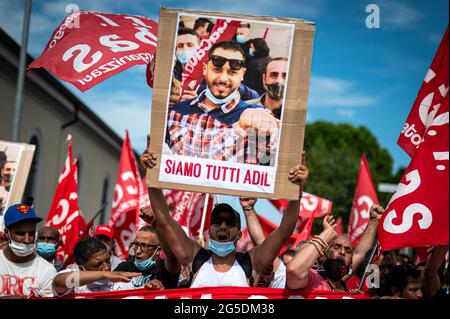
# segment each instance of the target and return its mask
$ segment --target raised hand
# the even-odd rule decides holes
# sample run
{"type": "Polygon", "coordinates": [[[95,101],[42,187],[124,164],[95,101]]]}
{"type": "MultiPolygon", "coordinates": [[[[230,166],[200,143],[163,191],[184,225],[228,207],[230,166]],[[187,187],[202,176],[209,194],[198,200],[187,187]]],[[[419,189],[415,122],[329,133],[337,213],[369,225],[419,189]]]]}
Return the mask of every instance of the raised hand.
{"type": "Polygon", "coordinates": [[[288,177],[291,182],[299,185],[303,187],[309,175],[309,171],[306,165],[306,155],[305,151],[302,151],[302,154],[301,163],[290,170],[288,177]]]}
{"type": "Polygon", "coordinates": [[[145,222],[154,225],[156,222],[154,214],[152,209],[151,206],[147,206],[140,208],[140,212],[139,217],[145,222]]]}
{"type": "Polygon", "coordinates": [[[262,132],[266,132],[266,135],[270,135],[278,130],[279,125],[275,117],[269,112],[265,109],[261,108],[256,108],[254,109],[247,109],[242,113],[238,122],[234,128],[236,134],[243,136],[247,136],[246,129],[252,129],[255,135],[262,132]]]}
{"type": "Polygon", "coordinates": [[[255,198],[247,198],[241,197],[239,200],[241,205],[243,209],[248,208],[253,208],[257,201],[257,199],[255,198]]]}
{"type": "Polygon", "coordinates": [[[385,211],[385,209],[379,205],[372,205],[369,211],[371,221],[372,220],[379,220],[382,216],[385,211]]]}
{"type": "Polygon", "coordinates": [[[151,150],[150,147],[150,134],[148,134],[147,137],[147,147],[143,153],[140,157],[140,161],[143,166],[148,169],[152,169],[157,163],[157,158],[151,150]]]}

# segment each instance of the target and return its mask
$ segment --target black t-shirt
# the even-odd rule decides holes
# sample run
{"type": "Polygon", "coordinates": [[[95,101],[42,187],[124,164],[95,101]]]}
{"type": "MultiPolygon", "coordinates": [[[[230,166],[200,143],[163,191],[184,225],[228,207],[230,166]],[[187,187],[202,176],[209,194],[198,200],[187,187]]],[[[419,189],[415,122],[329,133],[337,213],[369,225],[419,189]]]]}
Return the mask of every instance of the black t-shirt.
{"type": "Polygon", "coordinates": [[[159,260],[153,265],[149,268],[141,272],[134,264],[134,260],[128,260],[119,264],[113,271],[139,272],[143,275],[132,278],[131,283],[137,288],[141,288],[145,286],[145,284],[154,279],[157,279],[161,281],[166,289],[177,288],[178,281],[179,277],[179,273],[175,274],[176,275],[171,274],[165,269],[163,260],[159,260]]]}

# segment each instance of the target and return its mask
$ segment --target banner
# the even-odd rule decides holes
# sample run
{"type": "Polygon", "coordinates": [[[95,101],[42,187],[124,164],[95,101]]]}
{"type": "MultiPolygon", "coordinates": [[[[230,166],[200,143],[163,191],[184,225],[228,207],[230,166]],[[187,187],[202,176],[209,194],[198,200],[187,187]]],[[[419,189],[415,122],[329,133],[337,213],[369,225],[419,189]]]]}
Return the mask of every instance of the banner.
{"type": "Polygon", "coordinates": [[[369,211],[371,206],[375,204],[379,205],[379,202],[368,164],[365,155],[363,154],[360,161],[360,168],[358,174],[356,189],[351,210],[348,233],[354,247],[356,247],[357,243],[362,235],[367,226],[370,219],[369,211]]]}
{"type": "Polygon", "coordinates": [[[28,66],[28,70],[34,68],[44,68],[63,81],[70,82],[82,92],[87,90],[108,78],[137,64],[148,64],[153,60],[156,51],[157,33],[158,26],[156,22],[143,16],[116,14],[107,14],[99,12],[81,10],[68,15],[53,33],[41,55],[28,66]]]}
{"type": "Polygon", "coordinates": [[[415,154],[420,144],[427,138],[433,138],[436,132],[435,128],[448,123],[448,116],[447,121],[442,116],[438,117],[439,107],[443,105],[445,99],[448,99],[447,93],[449,86],[449,48],[448,25],[436,54],[426,75],[423,83],[421,87],[397,142],[398,145],[412,158],[415,154]]]}
{"type": "Polygon", "coordinates": [[[114,237],[116,244],[116,255],[120,258],[125,259],[128,255],[128,251],[130,244],[134,239],[135,235],[135,231],[140,219],[139,216],[140,202],[143,197],[143,187],[139,173],[137,164],[129,136],[127,130],[125,136],[122,148],[120,162],[115,186],[110,219],[110,224],[114,230],[114,237]]]}
{"type": "Polygon", "coordinates": [[[68,149],[64,167],[59,177],[54,197],[49,210],[47,217],[46,225],[56,228],[60,234],[60,243],[56,254],[57,258],[63,261],[67,264],[69,256],[71,257],[76,243],[80,237],[80,233],[86,228],[86,223],[79,209],[78,202],[77,167],[77,163],[76,159],[72,161],[72,142],[69,134],[68,141],[68,149]]]}
{"type": "Polygon", "coordinates": [[[369,297],[363,294],[352,294],[344,292],[313,290],[309,291],[282,289],[278,288],[257,288],[235,287],[210,287],[206,288],[191,288],[181,289],[159,290],[140,289],[98,293],[82,293],[73,295],[69,295],[59,299],[75,299],[84,298],[107,299],[369,299],[369,297]]]}
{"type": "Polygon", "coordinates": [[[222,19],[218,19],[215,24],[208,39],[202,39],[200,43],[200,48],[198,48],[186,65],[182,73],[182,84],[181,97],[184,91],[187,89],[196,91],[204,79],[203,69],[205,64],[207,63],[209,49],[216,43],[228,40],[232,40],[241,21],[231,21],[222,19]]]}
{"type": "Polygon", "coordinates": [[[417,114],[426,125],[423,137],[417,144],[418,148],[413,153],[410,147],[410,153],[414,155],[384,213],[380,221],[381,225],[378,230],[378,237],[382,250],[388,250],[406,247],[425,247],[449,244],[449,117],[448,78],[448,29],[447,29],[438,51],[419,94],[425,93],[425,88],[431,91],[419,106],[414,104],[410,114],[417,114]]]}

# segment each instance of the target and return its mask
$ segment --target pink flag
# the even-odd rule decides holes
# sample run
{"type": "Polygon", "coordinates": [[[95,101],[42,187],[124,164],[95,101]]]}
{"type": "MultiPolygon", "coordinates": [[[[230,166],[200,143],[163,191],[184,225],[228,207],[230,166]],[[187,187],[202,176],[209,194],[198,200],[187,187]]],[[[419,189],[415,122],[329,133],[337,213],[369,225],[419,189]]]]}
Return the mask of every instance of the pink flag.
{"type": "Polygon", "coordinates": [[[157,22],[142,16],[117,14],[108,14],[81,10],[67,16],[52,35],[41,55],[30,64],[28,69],[41,67],[46,69],[58,78],[71,83],[83,92],[87,90],[108,78],[137,64],[149,64],[154,58],[156,50],[157,34],[157,22]]]}
{"type": "Polygon", "coordinates": [[[420,139],[418,143],[403,143],[403,136],[398,143],[413,157],[388,205],[384,214],[380,221],[381,225],[378,230],[380,245],[383,250],[388,250],[406,247],[424,247],[449,244],[449,169],[448,165],[449,153],[449,135],[448,60],[448,27],[444,36],[422,87],[405,125],[403,134],[406,135],[405,126],[416,124],[415,128],[420,133],[420,139]],[[414,122],[409,120],[413,118],[421,120],[414,122]]]}
{"type": "Polygon", "coordinates": [[[354,248],[363,233],[370,219],[369,210],[373,204],[379,204],[379,202],[368,164],[364,154],[362,156],[360,162],[360,166],[356,188],[352,206],[348,232],[353,244],[354,248]]]}
{"type": "Polygon", "coordinates": [[[412,158],[416,152],[420,144],[427,138],[433,138],[436,132],[435,128],[448,123],[448,117],[446,122],[442,117],[438,118],[438,113],[442,115],[439,110],[444,103],[444,100],[449,98],[447,94],[449,86],[449,60],[448,62],[449,50],[448,27],[447,27],[437,52],[426,75],[423,83],[421,87],[397,142],[400,147],[412,158]]]}
{"type": "Polygon", "coordinates": [[[142,197],[142,183],[140,178],[137,164],[128,134],[127,130],[123,144],[118,172],[114,192],[114,196],[110,218],[110,224],[114,230],[114,238],[116,242],[116,255],[123,259],[127,257],[130,243],[134,240],[136,228],[139,222],[139,215],[140,201],[142,197]]]}
{"type": "Polygon", "coordinates": [[[56,228],[60,233],[60,243],[57,252],[57,256],[60,260],[67,261],[72,254],[76,243],[80,235],[80,231],[84,230],[86,223],[79,209],[78,202],[77,167],[77,162],[72,160],[72,144],[70,136],[68,139],[68,149],[64,167],[59,177],[53,200],[47,218],[46,225],[56,228]]]}

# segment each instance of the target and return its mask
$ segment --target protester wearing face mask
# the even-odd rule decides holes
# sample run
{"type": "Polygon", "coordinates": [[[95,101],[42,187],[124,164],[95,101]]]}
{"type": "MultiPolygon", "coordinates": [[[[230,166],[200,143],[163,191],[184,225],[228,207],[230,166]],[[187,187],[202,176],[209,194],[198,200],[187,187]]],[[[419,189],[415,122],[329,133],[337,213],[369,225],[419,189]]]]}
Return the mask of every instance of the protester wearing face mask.
{"type": "Polygon", "coordinates": [[[44,226],[40,228],[37,236],[36,245],[36,253],[53,265],[57,271],[61,270],[62,265],[63,267],[63,262],[56,257],[56,253],[59,243],[60,236],[59,232],[56,228],[49,226],[44,226]]]}
{"type": "Polygon", "coordinates": [[[370,209],[370,220],[366,229],[360,239],[355,249],[352,246],[352,242],[348,236],[344,235],[338,235],[335,229],[337,225],[333,216],[329,215],[324,218],[323,223],[324,230],[318,235],[313,237],[308,243],[303,245],[292,261],[286,265],[287,270],[286,275],[286,287],[290,289],[301,289],[310,290],[315,289],[332,291],[333,290],[339,290],[348,291],[345,281],[351,272],[356,272],[362,263],[366,254],[374,245],[378,226],[378,221],[381,217],[384,211],[382,207],[374,204],[370,209]],[[317,270],[312,268],[317,259],[324,255],[326,258],[323,264],[323,269],[317,270]]]}
{"type": "Polygon", "coordinates": [[[235,36],[236,42],[237,42],[241,45],[242,45],[250,39],[250,23],[241,23],[237,29],[235,36]]]}
{"type": "Polygon", "coordinates": [[[28,297],[32,295],[43,297],[52,297],[52,281],[56,273],[55,267],[35,253],[36,224],[42,221],[42,218],[38,217],[34,209],[26,204],[16,204],[9,207],[6,211],[4,217],[4,225],[5,223],[4,235],[7,240],[8,244],[3,250],[0,250],[0,297],[8,297],[15,296],[28,297]]]}
{"type": "Polygon", "coordinates": [[[70,265],[64,270],[59,271],[53,280],[52,287],[55,295],[60,296],[70,293],[103,292],[128,289],[125,283],[130,282],[132,278],[140,275],[140,273],[130,272],[111,272],[111,268],[109,254],[105,245],[102,241],[94,237],[80,239],[75,246],[73,253],[76,264],[70,265]]]}
{"type": "Polygon", "coordinates": [[[2,213],[6,208],[7,201],[8,197],[13,181],[16,171],[17,166],[17,162],[13,161],[4,161],[0,167],[0,213],[2,213]]]}
{"type": "MultiPolygon", "coordinates": [[[[253,285],[253,279],[256,275],[264,272],[270,264],[274,261],[282,247],[292,234],[296,223],[305,181],[308,175],[305,156],[303,154],[302,162],[291,170],[288,175],[289,181],[299,185],[299,199],[289,201],[286,211],[283,216],[279,227],[270,234],[263,242],[244,254],[236,251],[236,243],[241,237],[241,227],[240,214],[229,205],[224,203],[216,205],[211,214],[209,233],[209,242],[208,249],[204,249],[197,241],[188,237],[180,225],[172,217],[161,189],[148,187],[149,196],[155,217],[158,232],[170,246],[172,252],[182,265],[191,268],[190,287],[225,286],[238,286],[249,287],[253,285]]],[[[151,169],[157,165],[157,158],[151,150],[149,138],[147,148],[140,158],[142,164],[146,169],[151,169]]]]}
{"type": "Polygon", "coordinates": [[[114,270],[119,264],[123,262],[123,260],[116,256],[115,255],[115,244],[113,228],[110,226],[106,224],[101,224],[96,227],[96,228],[93,234],[93,236],[99,239],[106,245],[110,258],[111,269],[114,270]]]}
{"type": "Polygon", "coordinates": [[[259,96],[265,93],[265,90],[263,85],[262,76],[264,72],[264,68],[267,62],[270,58],[270,49],[266,41],[262,38],[255,38],[249,40],[241,46],[246,54],[247,64],[247,71],[245,75],[242,83],[258,92],[259,96]]]}
{"type": "Polygon", "coordinates": [[[288,67],[288,59],[284,57],[276,57],[267,61],[262,77],[263,85],[265,92],[260,98],[248,101],[245,103],[252,104],[260,104],[271,111],[277,119],[281,119],[281,112],[283,101],[285,87],[288,67]]]}
{"type": "Polygon", "coordinates": [[[169,260],[166,257],[164,260],[159,258],[161,251],[160,243],[155,228],[151,226],[144,226],[136,233],[136,237],[131,246],[134,251],[134,260],[125,261],[118,266],[114,271],[122,271],[139,272],[140,276],[134,277],[128,285],[127,283],[128,289],[133,289],[145,287],[149,283],[156,285],[155,281],[159,282],[159,289],[167,289],[176,288],[178,283],[180,269],[178,261],[169,260]]]}

